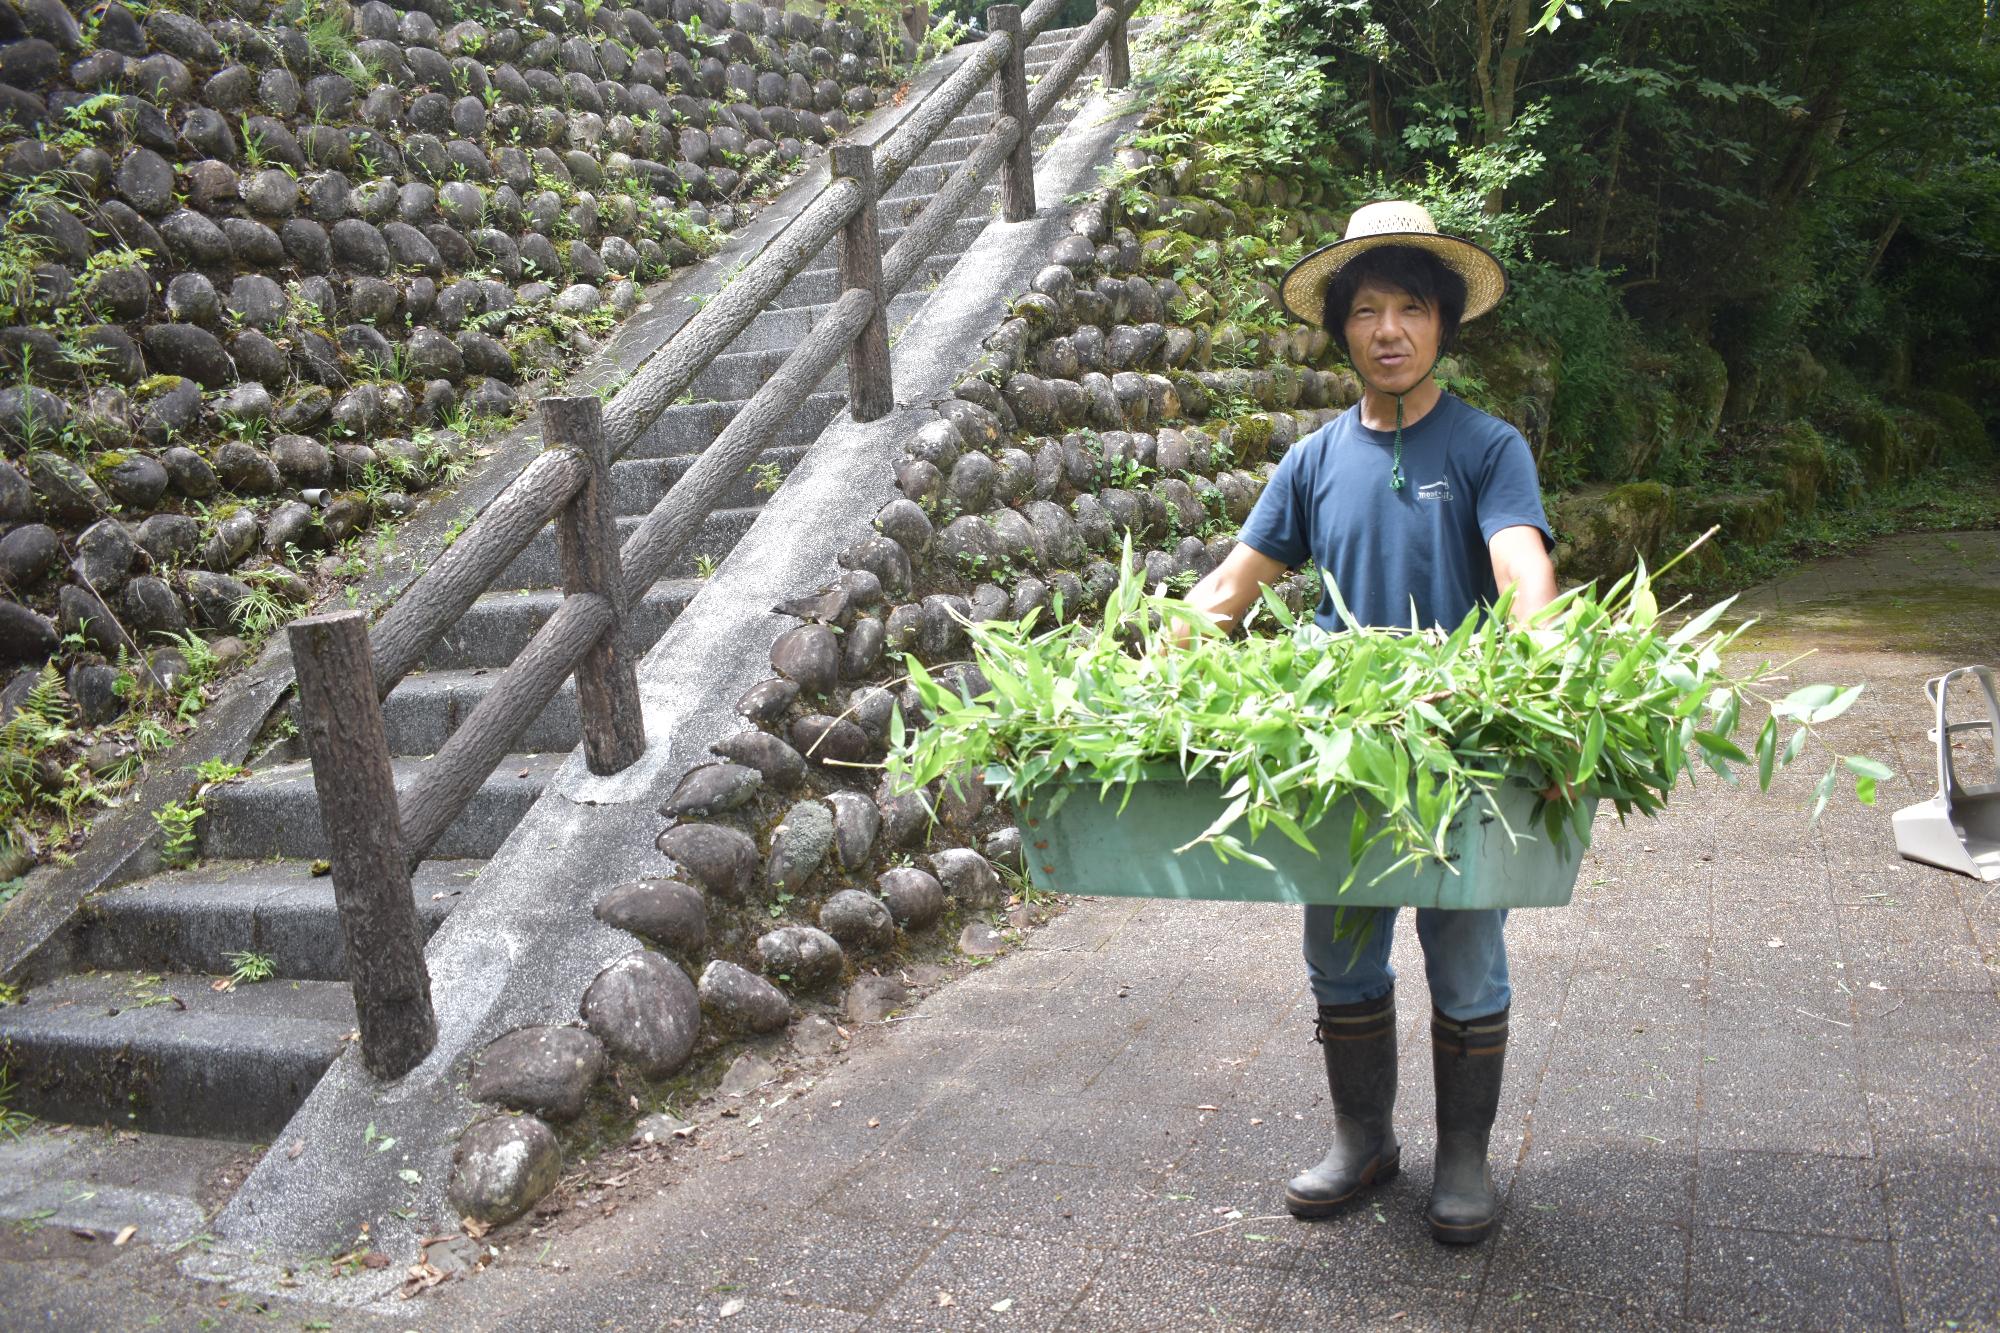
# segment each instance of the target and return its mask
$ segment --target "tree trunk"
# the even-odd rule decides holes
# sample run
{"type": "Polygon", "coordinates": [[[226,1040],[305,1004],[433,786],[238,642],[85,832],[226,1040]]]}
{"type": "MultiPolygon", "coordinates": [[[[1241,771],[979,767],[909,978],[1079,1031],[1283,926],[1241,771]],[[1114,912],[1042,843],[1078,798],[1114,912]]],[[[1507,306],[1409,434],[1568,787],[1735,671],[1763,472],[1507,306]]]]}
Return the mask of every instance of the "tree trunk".
{"type": "Polygon", "coordinates": [[[1625,128],[1631,104],[1629,97],[1621,106],[1613,131],[1609,167],[1605,185],[1601,195],[1594,227],[1589,267],[1594,268],[1600,267],[1611,212],[1616,192],[1618,174],[1625,135],[1625,128]]]}
{"type": "MultiPolygon", "coordinates": [[[[1870,259],[1861,277],[1859,286],[1867,286],[1885,254],[1886,250],[1899,230],[1904,218],[1903,212],[1899,211],[1894,214],[1875,244],[1872,250],[1870,259]]],[[[1994,0],[1995,4],[2000,4],[2000,0],[1994,0]]]]}
{"type": "MultiPolygon", "coordinates": [[[[1496,61],[1492,50],[1493,16],[1489,0],[1476,0],[1479,53],[1477,74],[1485,123],[1482,142],[1490,146],[1504,141],[1514,120],[1516,94],[1525,52],[1529,15],[1529,0],[1511,0],[1506,17],[1506,29],[1496,61]]],[[[1496,187],[1487,194],[1483,207],[1488,216],[1498,215],[1504,207],[1503,191],[1496,187]]]]}

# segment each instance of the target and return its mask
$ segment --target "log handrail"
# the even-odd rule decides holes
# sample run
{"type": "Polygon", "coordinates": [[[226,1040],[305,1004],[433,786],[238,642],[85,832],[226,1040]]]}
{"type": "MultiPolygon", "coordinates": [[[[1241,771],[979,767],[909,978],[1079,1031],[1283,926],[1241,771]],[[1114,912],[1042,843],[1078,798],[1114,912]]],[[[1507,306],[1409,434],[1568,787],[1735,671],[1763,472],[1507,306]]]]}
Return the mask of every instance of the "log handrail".
{"type": "Polygon", "coordinates": [[[849,359],[850,409],[857,420],[874,420],[893,409],[885,312],[980,189],[1000,171],[1007,218],[1018,221],[1034,213],[1031,136],[1092,57],[1108,43],[1106,83],[1118,87],[1125,77],[1124,35],[1133,0],[1107,0],[1031,91],[1024,80],[1024,53],[1063,1],[1037,0],[1025,10],[996,5],[994,30],[878,147],[836,146],[829,181],[768,247],[671,337],[604,408],[593,398],[546,398],[541,405],[546,450],[517,476],[367,633],[360,611],[300,619],[290,629],[304,719],[361,1026],[364,1065],[381,1079],[400,1076],[429,1053],[436,1029],[408,877],[567,679],[576,676],[586,761],[594,773],[620,772],[643,754],[646,739],[625,615],[691,542],[725,495],[844,355],[849,359]],[[555,521],[566,597],[398,799],[379,704],[551,520],[555,521]],[[609,468],[837,235],[841,293],[808,334],[620,545],[610,502],[609,468]],[[946,179],[885,255],[875,219],[876,203],[988,82],[996,82],[996,113],[973,151],[946,179]]]}

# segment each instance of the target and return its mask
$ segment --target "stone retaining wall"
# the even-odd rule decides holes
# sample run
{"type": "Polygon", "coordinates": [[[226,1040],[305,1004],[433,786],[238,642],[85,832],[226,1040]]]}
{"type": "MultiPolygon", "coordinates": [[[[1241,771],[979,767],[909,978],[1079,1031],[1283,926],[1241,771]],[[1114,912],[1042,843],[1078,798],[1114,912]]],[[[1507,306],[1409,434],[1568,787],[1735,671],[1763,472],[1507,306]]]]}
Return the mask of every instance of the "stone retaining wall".
{"type": "Polygon", "coordinates": [[[4,698],[17,703],[43,662],[58,657],[84,724],[113,723],[150,683],[177,694],[196,632],[227,667],[250,629],[264,630],[326,582],[367,568],[360,533],[413,507],[413,494],[461,476],[487,434],[526,408],[646,298],[642,286],[709,251],[759,191],[874,105],[890,68],[860,30],[780,7],[656,0],[631,8],[442,0],[405,7],[240,0],[199,12],[27,0],[0,6],[0,175],[9,198],[0,262],[0,668],[15,671],[4,698]]]}

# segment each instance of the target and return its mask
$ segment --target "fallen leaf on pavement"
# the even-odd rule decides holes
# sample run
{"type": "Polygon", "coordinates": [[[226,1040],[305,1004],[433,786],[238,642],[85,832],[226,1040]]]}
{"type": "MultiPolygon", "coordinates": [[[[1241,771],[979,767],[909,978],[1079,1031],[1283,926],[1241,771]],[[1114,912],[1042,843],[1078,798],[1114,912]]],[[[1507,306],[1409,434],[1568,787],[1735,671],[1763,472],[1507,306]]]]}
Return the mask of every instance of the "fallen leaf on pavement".
{"type": "Polygon", "coordinates": [[[138,1228],[134,1225],[127,1225],[119,1230],[114,1239],[113,1243],[114,1247],[121,1247],[129,1242],[136,1234],[138,1228]]]}
{"type": "Polygon", "coordinates": [[[1011,1309],[1014,1303],[1013,1298],[1005,1298],[995,1302],[988,1307],[991,1312],[998,1313],[1005,1313],[1011,1309]]]}
{"type": "Polygon", "coordinates": [[[305,1148],[304,1140],[295,1140],[287,1150],[287,1160],[296,1160],[301,1156],[305,1148]]]}
{"type": "Polygon", "coordinates": [[[745,1306],[745,1301],[741,1298],[732,1298],[721,1306],[718,1317],[726,1319],[733,1317],[741,1312],[745,1306]]]}

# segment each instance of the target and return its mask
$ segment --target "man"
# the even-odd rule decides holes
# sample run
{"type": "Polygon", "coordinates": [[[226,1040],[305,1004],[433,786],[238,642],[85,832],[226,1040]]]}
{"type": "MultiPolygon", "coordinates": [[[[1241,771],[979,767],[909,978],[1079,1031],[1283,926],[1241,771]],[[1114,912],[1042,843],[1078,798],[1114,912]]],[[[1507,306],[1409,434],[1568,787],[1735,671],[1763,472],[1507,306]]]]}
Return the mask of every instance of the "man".
{"type": "MultiPolygon", "coordinates": [[[[1225,561],[1190,592],[1189,601],[1226,627],[1236,624],[1264,586],[1309,559],[1334,582],[1360,625],[1450,627],[1512,586],[1517,617],[1547,605],[1556,592],[1549,534],[1528,446],[1516,429],[1442,392],[1432,373],[1463,321],[1485,314],[1505,295],[1506,277],[1496,258],[1470,242],[1440,235],[1425,209],[1394,202],[1368,205],[1354,213],[1344,239],[1308,255],[1287,274],[1280,293],[1295,318],[1323,324],[1350,359],[1365,388],[1361,402],[1287,452],[1225,561]]],[[[1466,1244],[1482,1241],[1492,1226],[1496,1200],[1486,1150],[1501,1087],[1510,1000],[1503,911],[1424,911],[1416,915],[1431,993],[1438,1146],[1428,1223],[1438,1241],[1466,1244]]],[[[1400,1147],[1390,1120],[1397,1080],[1393,968],[1388,964],[1396,910],[1372,912],[1361,946],[1333,939],[1335,907],[1306,907],[1303,953],[1319,1009],[1314,1039],[1321,1044],[1335,1116],[1334,1144],[1323,1160],[1287,1183],[1287,1208],[1300,1219],[1327,1217],[1398,1171],[1400,1147]]],[[[1344,629],[1330,596],[1322,596],[1316,619],[1327,629],[1344,629]]]]}

